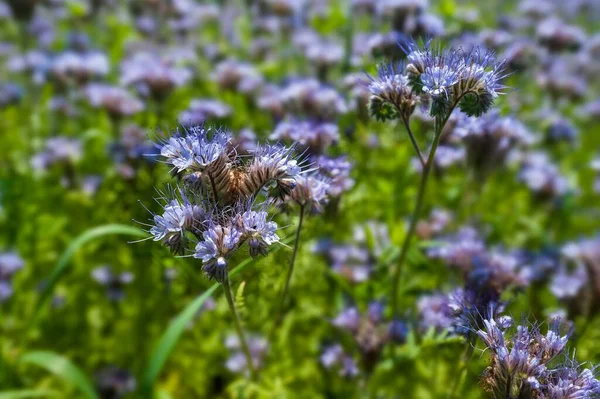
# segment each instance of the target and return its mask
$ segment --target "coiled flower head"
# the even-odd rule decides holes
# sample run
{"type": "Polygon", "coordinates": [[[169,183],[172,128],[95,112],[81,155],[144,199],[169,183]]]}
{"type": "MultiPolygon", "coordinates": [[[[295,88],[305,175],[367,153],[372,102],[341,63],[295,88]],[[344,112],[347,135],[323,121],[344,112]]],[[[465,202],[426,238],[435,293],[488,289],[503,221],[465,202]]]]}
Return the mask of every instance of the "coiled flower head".
{"type": "Polygon", "coordinates": [[[202,261],[204,273],[210,278],[222,283],[227,279],[228,259],[247,242],[252,258],[267,254],[269,246],[279,242],[277,231],[278,227],[269,211],[275,203],[289,197],[296,186],[296,181],[304,176],[301,168],[303,163],[294,157],[294,148],[277,145],[257,145],[244,156],[239,156],[232,144],[229,132],[201,126],[179,129],[170,137],[160,140],[157,146],[166,163],[172,167],[172,171],[181,181],[183,187],[163,195],[164,205],[162,212],[153,215],[150,231],[153,239],[170,248],[173,253],[191,256],[202,261]]]}
{"type": "Polygon", "coordinates": [[[504,63],[496,61],[494,53],[476,48],[469,52],[451,49],[432,48],[430,41],[421,46],[417,45],[414,41],[405,41],[401,46],[407,57],[406,72],[414,91],[418,93],[424,92],[431,100],[430,115],[435,116],[441,116],[446,117],[457,106],[466,114],[470,116],[479,116],[487,112],[492,106],[494,101],[505,87],[500,81],[507,76],[504,72],[504,63]]]}
{"type": "Polygon", "coordinates": [[[369,101],[369,109],[372,116],[379,120],[386,120],[398,118],[398,117],[408,119],[414,110],[418,102],[418,98],[409,85],[409,78],[403,74],[403,64],[381,64],[378,69],[378,73],[376,78],[369,76],[370,82],[367,87],[371,94],[369,101]]]}

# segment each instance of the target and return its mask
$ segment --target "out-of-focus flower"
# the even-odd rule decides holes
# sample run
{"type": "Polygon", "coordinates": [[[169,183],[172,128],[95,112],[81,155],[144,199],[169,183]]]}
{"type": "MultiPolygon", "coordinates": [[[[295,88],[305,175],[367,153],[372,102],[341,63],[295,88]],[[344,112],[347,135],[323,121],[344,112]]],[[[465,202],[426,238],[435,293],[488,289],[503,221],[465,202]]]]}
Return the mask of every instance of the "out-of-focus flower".
{"type": "Polygon", "coordinates": [[[79,161],[83,154],[82,144],[78,139],[63,137],[55,137],[47,140],[45,144],[45,149],[34,156],[31,161],[32,167],[37,170],[46,170],[56,164],[62,163],[67,164],[73,164],[79,161]]]}
{"type": "Polygon", "coordinates": [[[561,141],[572,143],[576,142],[578,137],[578,131],[576,127],[569,121],[563,118],[553,117],[549,123],[546,131],[548,140],[552,142],[563,142],[561,141]]]}
{"type": "Polygon", "coordinates": [[[450,212],[442,209],[433,209],[429,215],[428,219],[420,221],[417,225],[417,235],[423,239],[430,239],[438,235],[446,229],[448,225],[452,222],[453,216],[450,212]]]}
{"type": "Polygon", "coordinates": [[[320,358],[320,362],[323,367],[328,370],[337,370],[340,376],[346,378],[351,378],[357,376],[359,372],[357,365],[353,358],[349,354],[345,354],[344,350],[340,344],[335,344],[330,346],[325,347],[322,352],[320,358]]]}
{"type": "Polygon", "coordinates": [[[467,152],[467,163],[481,180],[492,170],[504,166],[511,151],[518,146],[525,147],[532,145],[535,141],[534,137],[520,121],[513,117],[502,117],[496,110],[477,118],[459,118],[453,132],[465,144],[467,152]]]}
{"type": "Polygon", "coordinates": [[[332,158],[322,155],[315,158],[311,158],[311,163],[315,165],[318,169],[319,173],[326,177],[328,181],[328,186],[327,193],[332,197],[339,197],[342,193],[351,189],[354,185],[354,181],[351,177],[350,174],[352,170],[352,163],[343,156],[335,158],[332,158]]]}
{"type": "Polygon", "coordinates": [[[579,315],[584,315],[588,317],[597,312],[600,294],[600,237],[597,236],[567,243],[563,246],[561,252],[564,263],[560,265],[550,284],[551,291],[568,306],[569,316],[573,318],[579,315]]]}
{"type": "Polygon", "coordinates": [[[81,188],[84,193],[88,196],[93,196],[97,192],[103,181],[103,177],[99,175],[88,175],[84,176],[81,182],[81,188]]]}
{"type": "Polygon", "coordinates": [[[450,306],[450,299],[448,295],[442,294],[433,294],[420,297],[417,303],[417,307],[420,318],[420,327],[424,330],[431,328],[441,331],[448,329],[452,326],[454,321],[452,308],[450,306]]]}
{"type": "Polygon", "coordinates": [[[227,117],[232,113],[232,108],[228,105],[218,100],[208,99],[193,99],[191,102],[189,107],[179,115],[179,122],[186,126],[191,125],[199,125],[209,120],[222,119],[227,117]]]}
{"type": "Polygon", "coordinates": [[[139,168],[143,165],[154,164],[159,153],[157,148],[149,139],[145,131],[140,126],[133,124],[125,125],[121,130],[119,140],[112,143],[109,147],[109,152],[116,165],[119,172],[124,178],[129,179],[133,178],[139,168]]]}
{"type": "Polygon", "coordinates": [[[130,284],[134,279],[134,275],[130,272],[123,272],[115,274],[110,266],[101,266],[103,267],[98,267],[92,270],[91,275],[94,280],[105,287],[108,299],[112,301],[119,301],[123,299],[125,295],[124,287],[130,284]]]}
{"type": "Polygon", "coordinates": [[[172,90],[188,82],[192,78],[192,73],[189,69],[182,67],[177,67],[174,63],[155,54],[147,52],[139,52],[123,61],[121,67],[121,83],[128,86],[133,85],[139,88],[139,84],[148,89],[150,95],[155,99],[160,101],[170,94],[172,90]]]}
{"type": "Polygon", "coordinates": [[[12,283],[11,283],[14,273],[23,268],[24,262],[22,258],[15,252],[5,252],[0,254],[0,303],[5,301],[11,297],[13,292],[12,283]]]}
{"type": "Polygon", "coordinates": [[[144,106],[142,102],[131,94],[126,90],[120,87],[101,84],[91,84],[86,87],[85,92],[89,102],[93,106],[99,108],[104,108],[112,118],[117,119],[132,115],[143,110],[144,106]]]}
{"type": "Polygon", "coordinates": [[[241,93],[248,94],[256,92],[262,85],[264,80],[263,76],[258,71],[255,67],[250,64],[238,62],[234,60],[227,60],[219,63],[215,67],[212,77],[222,89],[237,91],[241,93]]]}
{"type": "Polygon", "coordinates": [[[334,244],[322,239],[314,249],[315,252],[323,255],[329,263],[333,271],[353,283],[361,283],[367,281],[373,269],[377,259],[390,244],[390,240],[389,233],[385,225],[382,225],[375,222],[371,222],[355,228],[353,236],[354,241],[352,243],[340,244],[334,244]]]}
{"type": "Polygon", "coordinates": [[[536,196],[541,199],[554,199],[559,198],[570,191],[570,187],[565,177],[562,176],[557,166],[552,163],[547,154],[540,152],[533,152],[527,154],[521,163],[521,170],[519,174],[520,181],[523,181],[536,196]]]}
{"type": "MultiPolygon", "coordinates": [[[[247,364],[239,339],[237,335],[228,335],[224,344],[231,353],[225,364],[226,368],[233,373],[248,373],[247,364]]],[[[260,368],[268,348],[268,344],[267,340],[257,335],[249,335],[247,339],[248,346],[254,367],[256,368],[260,368]]]]}
{"type": "Polygon", "coordinates": [[[600,193],[600,157],[596,157],[591,161],[590,166],[592,170],[596,172],[596,177],[594,182],[593,187],[594,192],[599,193],[600,193]]]}
{"type": "Polygon", "coordinates": [[[103,398],[118,399],[122,398],[131,393],[136,389],[137,383],[135,377],[127,370],[112,366],[109,366],[97,372],[95,376],[96,384],[99,394],[103,398]]]}
{"type": "Polygon", "coordinates": [[[271,140],[280,140],[295,143],[301,147],[310,149],[311,153],[320,154],[324,152],[328,148],[339,140],[339,133],[337,124],[327,123],[314,123],[303,121],[286,120],[279,123],[275,128],[270,137],[271,140]]]}
{"type": "Polygon", "coordinates": [[[282,88],[279,94],[280,100],[286,111],[312,117],[317,120],[329,120],[338,116],[344,114],[348,111],[347,105],[344,99],[337,90],[332,87],[321,84],[317,79],[310,78],[291,80],[286,86],[282,88]]]}
{"type": "Polygon", "coordinates": [[[50,56],[45,52],[38,50],[32,50],[22,54],[16,54],[7,61],[7,69],[12,72],[17,72],[31,75],[33,82],[37,84],[42,84],[45,80],[47,71],[48,71],[52,64],[50,56]]]}
{"type": "Polygon", "coordinates": [[[456,267],[464,271],[470,270],[477,259],[484,255],[486,248],[485,244],[481,235],[478,231],[471,227],[463,227],[455,233],[443,236],[437,237],[435,242],[439,244],[428,248],[426,252],[429,257],[433,259],[441,259],[450,267],[456,267]]]}
{"type": "Polygon", "coordinates": [[[81,84],[87,82],[93,78],[102,77],[108,74],[110,67],[108,59],[105,54],[98,52],[83,52],[65,51],[55,57],[50,68],[51,74],[61,83],[65,83],[72,79],[76,83],[81,84]]]}
{"type": "Polygon", "coordinates": [[[20,102],[23,96],[23,91],[21,87],[15,84],[11,83],[5,83],[0,86],[0,109],[16,104],[20,102]]]}
{"type": "Polygon", "coordinates": [[[585,32],[578,26],[565,24],[561,19],[554,17],[550,17],[538,24],[536,34],[538,41],[552,51],[575,50],[581,47],[586,38],[585,32]]]}
{"type": "Polygon", "coordinates": [[[536,75],[537,82],[541,89],[547,90],[552,97],[556,99],[564,98],[570,100],[579,100],[584,97],[588,89],[589,85],[585,77],[576,70],[575,65],[562,58],[552,58],[552,61],[541,71],[536,75]]]}

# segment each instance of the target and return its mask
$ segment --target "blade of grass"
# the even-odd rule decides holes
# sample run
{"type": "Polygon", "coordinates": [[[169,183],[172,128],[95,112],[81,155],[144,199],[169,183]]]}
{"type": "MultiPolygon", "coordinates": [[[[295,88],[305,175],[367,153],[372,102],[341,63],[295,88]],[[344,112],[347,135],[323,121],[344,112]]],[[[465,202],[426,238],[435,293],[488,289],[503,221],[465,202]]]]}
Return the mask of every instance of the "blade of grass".
{"type": "Polygon", "coordinates": [[[20,363],[31,364],[41,367],[52,373],[66,382],[72,385],[88,399],[99,399],[94,387],[90,382],[86,374],[67,358],[53,352],[47,351],[36,351],[25,353],[20,359],[20,363]]]}
{"type": "Polygon", "coordinates": [[[103,236],[116,235],[126,235],[136,237],[144,237],[148,234],[139,228],[131,226],[118,224],[107,224],[88,229],[72,241],[65,251],[60,256],[51,274],[48,278],[35,306],[32,318],[34,320],[46,301],[50,297],[57,282],[67,271],[72,257],[79,249],[87,243],[103,236]]]}
{"type": "Polygon", "coordinates": [[[34,398],[42,398],[57,397],[59,392],[47,390],[31,390],[23,389],[25,390],[0,391],[0,399],[11,399],[34,398]]]}

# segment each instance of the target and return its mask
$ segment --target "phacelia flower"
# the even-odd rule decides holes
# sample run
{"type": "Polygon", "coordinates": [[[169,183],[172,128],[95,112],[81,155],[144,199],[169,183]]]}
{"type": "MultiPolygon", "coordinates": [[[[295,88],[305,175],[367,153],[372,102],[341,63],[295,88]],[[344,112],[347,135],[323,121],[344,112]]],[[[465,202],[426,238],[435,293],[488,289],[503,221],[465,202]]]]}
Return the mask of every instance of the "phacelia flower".
{"type": "Polygon", "coordinates": [[[395,66],[391,64],[385,64],[379,66],[377,78],[370,77],[371,81],[368,85],[368,89],[371,94],[369,101],[369,108],[371,115],[380,120],[385,120],[394,119],[399,117],[408,120],[415,108],[419,100],[409,85],[409,78],[403,74],[403,64],[395,66]]]}
{"type": "Polygon", "coordinates": [[[200,205],[192,204],[182,192],[181,194],[181,201],[177,199],[170,200],[165,206],[162,214],[156,214],[153,218],[153,224],[150,231],[154,241],[159,241],[170,249],[174,253],[179,254],[183,254],[188,244],[187,232],[199,236],[206,228],[207,211],[200,205]]]}
{"type": "Polygon", "coordinates": [[[278,228],[269,212],[270,207],[279,200],[289,197],[296,185],[296,180],[303,176],[302,165],[294,156],[294,149],[278,145],[257,146],[241,157],[233,148],[230,133],[194,125],[181,131],[177,130],[173,135],[160,141],[157,146],[166,163],[172,166],[172,171],[183,183],[183,187],[166,195],[166,204],[161,214],[154,215],[150,230],[153,240],[161,242],[175,253],[182,254],[188,253],[203,263],[202,269],[208,277],[222,283],[228,278],[228,259],[247,242],[251,257],[267,254],[268,247],[279,242],[279,237],[276,232],[278,228]],[[256,203],[259,196],[263,197],[262,204],[256,203]]]}
{"type": "Polygon", "coordinates": [[[312,173],[310,174],[304,174],[296,179],[296,187],[291,192],[290,196],[285,201],[289,200],[314,213],[321,213],[328,200],[328,193],[329,185],[328,181],[317,173],[312,173]]]}
{"type": "Polygon", "coordinates": [[[581,370],[576,362],[554,365],[553,361],[564,352],[570,332],[563,335],[560,331],[560,319],[555,319],[550,322],[546,334],[541,333],[539,326],[518,325],[513,333],[509,336],[509,328],[490,316],[484,322],[484,327],[476,332],[490,352],[491,364],[486,370],[482,378],[483,385],[493,398],[520,397],[561,398],[595,397],[600,391],[600,384],[591,370],[581,370]]]}
{"type": "Polygon", "coordinates": [[[451,49],[447,50],[432,48],[430,41],[421,48],[415,43],[410,41],[404,43],[402,47],[407,56],[406,72],[413,89],[417,92],[423,92],[431,98],[430,115],[435,116],[447,116],[450,111],[458,106],[462,112],[470,116],[479,116],[489,111],[495,100],[505,87],[501,82],[505,75],[503,62],[497,62],[493,53],[476,48],[469,52],[451,49]]]}
{"type": "Polygon", "coordinates": [[[194,126],[181,130],[177,129],[173,135],[159,144],[161,156],[164,158],[166,163],[173,166],[173,170],[177,173],[187,171],[202,172],[212,166],[220,160],[227,157],[231,135],[227,132],[219,130],[215,130],[201,126],[194,126]]]}
{"type": "Polygon", "coordinates": [[[250,255],[254,257],[267,254],[267,248],[271,245],[279,241],[279,237],[276,232],[277,230],[277,224],[269,219],[269,216],[267,212],[263,210],[260,211],[248,210],[241,215],[241,220],[243,235],[247,237],[250,250],[250,255]]]}

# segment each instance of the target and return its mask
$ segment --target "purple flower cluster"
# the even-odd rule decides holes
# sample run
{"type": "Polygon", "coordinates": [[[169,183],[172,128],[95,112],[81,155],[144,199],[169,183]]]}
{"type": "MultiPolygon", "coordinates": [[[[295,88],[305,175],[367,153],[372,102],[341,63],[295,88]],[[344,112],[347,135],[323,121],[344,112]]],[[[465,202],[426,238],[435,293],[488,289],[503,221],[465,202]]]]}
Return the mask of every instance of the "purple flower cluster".
{"type": "Polygon", "coordinates": [[[486,370],[481,381],[492,398],[521,397],[565,398],[592,398],[600,395],[600,382],[597,378],[595,368],[582,368],[575,360],[568,359],[557,364],[552,364],[565,350],[570,333],[561,336],[559,318],[551,321],[546,333],[542,333],[539,326],[518,325],[513,333],[509,335],[510,324],[503,318],[496,320],[492,316],[484,320],[484,328],[478,330],[477,334],[489,351],[492,363],[486,370]]]}
{"type": "MultiPolygon", "coordinates": [[[[365,312],[361,313],[357,307],[353,306],[345,307],[335,318],[331,320],[332,325],[346,332],[352,336],[355,345],[361,355],[362,365],[368,370],[372,370],[384,346],[389,342],[400,343],[405,343],[409,330],[408,325],[403,321],[398,319],[388,320],[384,317],[385,305],[379,301],[372,301],[368,306],[365,312]]],[[[339,359],[342,361],[341,365],[344,366],[343,362],[344,356],[339,359]]],[[[345,373],[342,366],[342,373],[345,373]]]]}
{"type": "Polygon", "coordinates": [[[319,242],[314,249],[315,252],[323,255],[331,267],[332,271],[353,283],[361,283],[367,281],[372,273],[377,259],[390,244],[390,240],[388,231],[385,225],[374,222],[362,226],[358,226],[354,231],[353,243],[343,244],[336,244],[324,239],[319,242]]]}
{"type": "Polygon", "coordinates": [[[469,52],[458,50],[444,50],[433,48],[428,41],[423,48],[410,40],[402,45],[407,58],[406,65],[380,65],[377,77],[372,77],[369,86],[371,97],[369,105],[372,115],[381,120],[396,119],[408,120],[419,102],[428,101],[430,116],[447,118],[456,107],[469,116],[480,116],[489,111],[495,100],[505,87],[501,82],[505,77],[504,64],[496,62],[494,53],[476,48],[469,52]]]}
{"type": "Polygon", "coordinates": [[[190,250],[193,257],[202,260],[204,273],[222,283],[227,277],[227,261],[244,243],[248,244],[250,256],[267,255],[268,247],[279,242],[278,227],[269,213],[269,205],[274,202],[299,201],[312,201],[311,206],[315,207],[325,201],[326,184],[311,180],[314,176],[302,172],[302,164],[293,157],[293,148],[274,145],[258,146],[252,150],[249,157],[240,157],[232,146],[231,135],[227,132],[202,126],[195,126],[176,131],[158,144],[161,156],[185,186],[164,196],[165,203],[163,213],[154,215],[150,231],[155,241],[159,241],[176,253],[183,254],[190,250]],[[261,194],[267,199],[260,207],[254,204],[261,194]]]}

